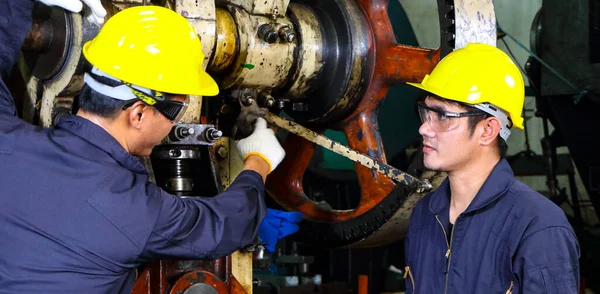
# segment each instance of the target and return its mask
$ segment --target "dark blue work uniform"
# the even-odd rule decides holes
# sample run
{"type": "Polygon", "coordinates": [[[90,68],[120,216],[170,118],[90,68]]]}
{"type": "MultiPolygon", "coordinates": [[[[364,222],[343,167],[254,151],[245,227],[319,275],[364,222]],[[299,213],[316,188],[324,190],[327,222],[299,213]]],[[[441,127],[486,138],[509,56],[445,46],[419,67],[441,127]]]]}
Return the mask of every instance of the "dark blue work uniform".
{"type": "Polygon", "coordinates": [[[515,179],[511,168],[506,160],[500,160],[469,206],[456,220],[453,229],[449,233],[449,207],[450,189],[448,179],[442,183],[438,189],[421,199],[412,213],[405,245],[405,256],[409,271],[406,279],[407,293],[466,293],[499,294],[512,293],[577,294],[579,286],[579,263],[580,251],[578,241],[563,211],[548,199],[515,179]]]}
{"type": "MultiPolygon", "coordinates": [[[[103,129],[83,118],[75,116],[64,118],[54,128],[42,128],[31,125],[15,117],[15,106],[5,82],[0,82],[0,293],[130,293],[135,277],[135,269],[150,259],[163,258],[210,259],[226,255],[248,244],[252,241],[265,214],[264,188],[261,176],[253,171],[243,171],[227,191],[213,198],[179,198],[165,192],[151,182],[143,166],[103,129]]],[[[0,67],[2,78],[6,79],[18,55],[22,43],[30,27],[33,2],[29,0],[0,0],[0,67]]]]}

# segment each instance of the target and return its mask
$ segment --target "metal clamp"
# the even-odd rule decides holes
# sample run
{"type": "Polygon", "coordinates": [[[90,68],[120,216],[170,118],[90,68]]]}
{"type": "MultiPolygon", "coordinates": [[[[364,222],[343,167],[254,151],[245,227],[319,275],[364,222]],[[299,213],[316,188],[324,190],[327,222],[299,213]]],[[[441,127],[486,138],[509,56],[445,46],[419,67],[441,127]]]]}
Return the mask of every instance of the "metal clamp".
{"type": "Polygon", "coordinates": [[[212,125],[204,124],[176,124],[172,129],[166,139],[166,144],[181,145],[213,145],[215,141],[222,137],[223,133],[212,125]]]}

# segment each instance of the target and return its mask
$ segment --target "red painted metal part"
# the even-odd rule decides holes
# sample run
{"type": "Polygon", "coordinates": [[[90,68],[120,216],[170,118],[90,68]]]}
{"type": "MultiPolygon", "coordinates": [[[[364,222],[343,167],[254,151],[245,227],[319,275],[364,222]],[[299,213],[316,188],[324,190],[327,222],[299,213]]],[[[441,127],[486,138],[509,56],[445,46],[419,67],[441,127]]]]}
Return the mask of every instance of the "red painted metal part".
{"type": "MultiPolygon", "coordinates": [[[[397,43],[387,11],[388,7],[388,0],[361,0],[360,3],[368,19],[372,34],[369,39],[369,55],[374,57],[373,74],[366,91],[354,112],[341,122],[342,130],[346,135],[350,147],[386,163],[381,136],[378,129],[377,110],[389,90],[390,85],[407,82],[420,82],[426,74],[430,72],[440,59],[439,50],[408,46],[397,43]]],[[[267,189],[280,204],[290,210],[301,211],[307,219],[315,221],[336,222],[350,220],[372,209],[388,195],[394,187],[394,183],[388,178],[359,164],[354,164],[361,188],[361,199],[358,207],[353,210],[336,211],[323,209],[307,197],[302,186],[302,179],[315,149],[315,145],[294,135],[289,135],[283,145],[286,151],[286,157],[277,170],[268,177],[267,189]]]]}
{"type": "Polygon", "coordinates": [[[170,294],[182,294],[190,287],[195,284],[201,283],[209,285],[215,288],[218,293],[228,293],[228,289],[227,285],[220,280],[213,274],[209,272],[205,271],[193,271],[187,273],[176,281],[171,289],[170,294]]]}
{"type": "Polygon", "coordinates": [[[160,260],[151,262],[141,268],[131,293],[134,294],[180,294],[193,285],[200,283],[208,284],[216,289],[218,293],[243,294],[247,293],[243,287],[231,273],[231,258],[228,256],[212,261],[174,260],[160,260]]]}

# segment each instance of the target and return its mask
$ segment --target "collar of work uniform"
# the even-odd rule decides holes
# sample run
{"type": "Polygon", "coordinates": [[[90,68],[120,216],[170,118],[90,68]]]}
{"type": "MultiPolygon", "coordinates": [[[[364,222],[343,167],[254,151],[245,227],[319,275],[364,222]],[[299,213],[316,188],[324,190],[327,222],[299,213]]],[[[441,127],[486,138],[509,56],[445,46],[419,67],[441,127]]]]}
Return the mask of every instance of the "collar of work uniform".
{"type": "Polygon", "coordinates": [[[135,173],[146,173],[146,170],[142,164],[133,156],[127,152],[125,150],[115,138],[99,126],[84,118],[78,116],[70,115],[64,117],[57,123],[55,127],[69,132],[79,137],[107,153],[123,167],[135,173]]]}
{"type": "MultiPolygon", "coordinates": [[[[485,207],[506,193],[510,186],[514,177],[512,169],[506,159],[501,159],[496,165],[472,201],[463,214],[469,213],[481,209],[485,207]]],[[[444,210],[449,208],[450,200],[450,185],[449,180],[447,177],[438,188],[433,193],[430,203],[429,208],[432,213],[437,214],[441,213],[444,210]]]]}

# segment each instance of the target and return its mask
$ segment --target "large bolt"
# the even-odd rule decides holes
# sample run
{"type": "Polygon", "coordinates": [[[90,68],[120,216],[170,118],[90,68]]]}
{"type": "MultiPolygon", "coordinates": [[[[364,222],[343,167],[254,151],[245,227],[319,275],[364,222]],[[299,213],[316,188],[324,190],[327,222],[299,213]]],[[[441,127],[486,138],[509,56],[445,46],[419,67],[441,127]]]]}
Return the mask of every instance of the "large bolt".
{"type": "Polygon", "coordinates": [[[221,138],[223,134],[222,131],[219,130],[211,127],[211,128],[206,129],[205,133],[204,131],[205,139],[209,142],[214,142],[220,138],[221,138]]]}
{"type": "Polygon", "coordinates": [[[283,26],[279,29],[279,33],[280,37],[287,41],[287,42],[291,43],[295,41],[295,34],[291,27],[286,25],[284,26],[283,26]]]}
{"type": "Polygon", "coordinates": [[[228,152],[227,148],[223,146],[219,146],[217,149],[217,155],[220,159],[224,159],[227,158],[228,154],[228,152]]]}
{"type": "Polygon", "coordinates": [[[246,94],[242,96],[241,101],[244,106],[248,106],[252,105],[255,101],[254,97],[253,96],[249,94],[246,94]]]}
{"type": "Polygon", "coordinates": [[[169,139],[172,141],[180,141],[185,139],[191,136],[195,133],[195,129],[191,127],[183,126],[176,126],[174,130],[169,134],[169,139]]]}
{"type": "Polygon", "coordinates": [[[195,129],[190,127],[180,127],[175,131],[177,131],[176,135],[182,139],[194,134],[195,133],[195,129]]]}
{"type": "Polygon", "coordinates": [[[266,93],[260,93],[258,97],[258,100],[259,106],[264,107],[266,107],[270,108],[274,106],[275,102],[275,100],[270,94],[266,93]]]}
{"type": "Polygon", "coordinates": [[[278,34],[272,26],[268,24],[262,24],[258,29],[258,33],[257,31],[258,36],[266,42],[270,44],[277,42],[278,38],[278,34]]]}

